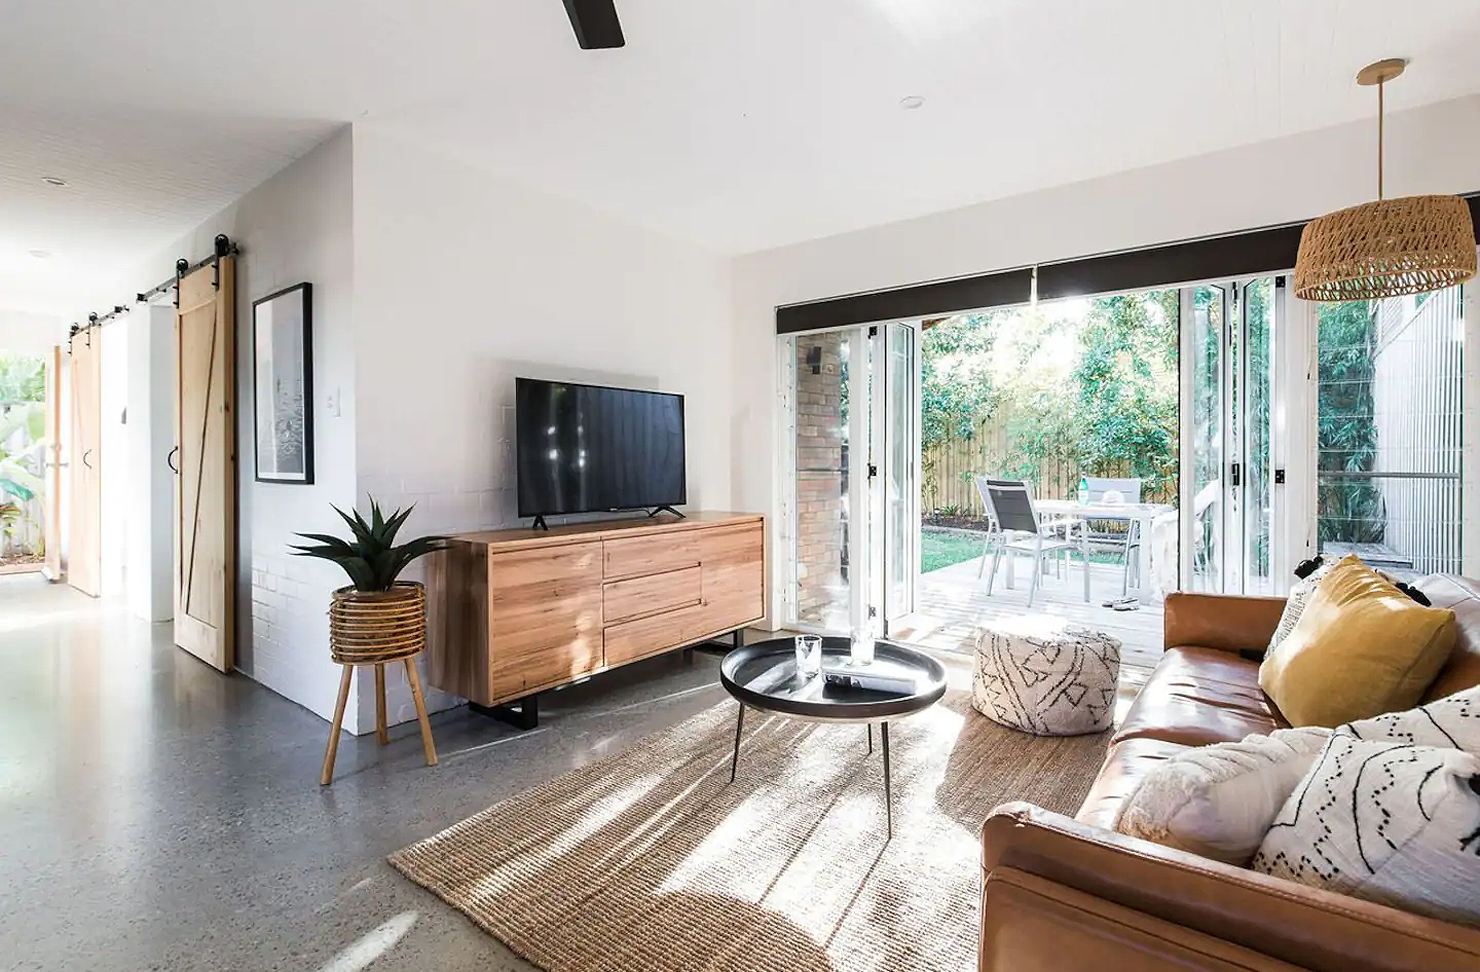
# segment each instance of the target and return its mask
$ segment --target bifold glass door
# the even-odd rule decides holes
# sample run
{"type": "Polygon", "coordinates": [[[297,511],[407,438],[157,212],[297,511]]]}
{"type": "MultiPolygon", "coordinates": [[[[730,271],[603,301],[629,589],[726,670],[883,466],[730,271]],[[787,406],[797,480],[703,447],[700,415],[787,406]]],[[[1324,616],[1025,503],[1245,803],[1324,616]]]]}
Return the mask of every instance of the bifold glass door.
{"type": "Polygon", "coordinates": [[[1272,352],[1278,303],[1285,286],[1280,278],[1269,277],[1183,288],[1181,296],[1183,359],[1181,525],[1180,561],[1183,590],[1251,595],[1272,590],[1274,547],[1272,533],[1277,493],[1273,487],[1284,475],[1275,468],[1272,429],[1275,385],[1272,352]]]}
{"type": "Polygon", "coordinates": [[[1434,293],[1377,300],[1305,305],[1307,325],[1314,328],[1315,368],[1314,532],[1317,551],[1326,558],[1355,554],[1373,566],[1410,581],[1435,572],[1463,573],[1476,552],[1466,538],[1474,530],[1474,516],[1466,516],[1466,458],[1466,288],[1455,287],[1434,293]]]}
{"type": "Polygon", "coordinates": [[[780,340],[782,436],[786,457],[779,486],[782,499],[780,586],[783,624],[797,629],[844,633],[866,627],[882,635],[888,620],[913,611],[914,583],[918,570],[918,389],[916,332],[911,324],[896,323],[789,336],[780,340]]]}

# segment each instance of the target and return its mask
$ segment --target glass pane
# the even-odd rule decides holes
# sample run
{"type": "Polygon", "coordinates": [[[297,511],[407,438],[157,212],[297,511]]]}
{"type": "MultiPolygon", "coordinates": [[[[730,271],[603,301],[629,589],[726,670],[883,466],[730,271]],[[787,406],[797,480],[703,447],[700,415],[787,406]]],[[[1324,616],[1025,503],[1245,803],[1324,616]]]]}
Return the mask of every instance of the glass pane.
{"type": "Polygon", "coordinates": [[[797,623],[840,631],[849,631],[848,548],[848,332],[798,336],[795,347],[796,403],[796,500],[795,549],[797,623]]]}
{"type": "Polygon", "coordinates": [[[1192,517],[1192,577],[1188,590],[1222,592],[1223,524],[1224,414],[1222,341],[1226,307],[1225,291],[1216,287],[1200,287],[1193,290],[1192,379],[1193,493],[1187,513],[1192,517]]]}
{"type": "Polygon", "coordinates": [[[1462,291],[1455,287],[1420,299],[1409,297],[1319,305],[1318,344],[1318,535],[1321,553],[1330,557],[1354,553],[1370,564],[1404,578],[1461,570],[1461,513],[1463,342],[1462,291]]]}
{"type": "Polygon", "coordinates": [[[47,362],[43,357],[0,351],[0,567],[20,568],[38,566],[45,561],[46,544],[53,540],[43,534],[47,521],[48,500],[46,480],[47,438],[47,362]]]}
{"type": "Polygon", "coordinates": [[[887,569],[888,586],[885,608],[886,617],[893,619],[912,610],[911,592],[914,571],[913,556],[913,533],[917,526],[912,515],[912,498],[914,494],[914,436],[916,409],[915,400],[914,330],[906,325],[889,325],[886,414],[888,449],[885,474],[885,508],[888,564],[887,569]]]}
{"type": "Polygon", "coordinates": [[[1244,308],[1246,323],[1246,374],[1244,452],[1244,594],[1270,594],[1273,589],[1270,568],[1270,540],[1272,501],[1270,457],[1271,372],[1270,349],[1275,288],[1273,277],[1252,282],[1245,287],[1244,308]]]}

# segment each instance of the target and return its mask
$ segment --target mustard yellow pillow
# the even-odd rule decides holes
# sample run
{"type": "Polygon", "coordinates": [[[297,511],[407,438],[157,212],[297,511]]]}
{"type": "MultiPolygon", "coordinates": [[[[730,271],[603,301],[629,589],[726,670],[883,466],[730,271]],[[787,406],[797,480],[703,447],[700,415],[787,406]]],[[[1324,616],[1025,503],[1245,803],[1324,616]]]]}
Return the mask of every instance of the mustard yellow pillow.
{"type": "Polygon", "coordinates": [[[1457,638],[1453,611],[1418,605],[1354,556],[1346,556],[1328,572],[1311,595],[1297,623],[1286,639],[1268,653],[1259,671],[1259,684],[1293,726],[1334,726],[1414,706],[1446,662],[1457,638]]]}

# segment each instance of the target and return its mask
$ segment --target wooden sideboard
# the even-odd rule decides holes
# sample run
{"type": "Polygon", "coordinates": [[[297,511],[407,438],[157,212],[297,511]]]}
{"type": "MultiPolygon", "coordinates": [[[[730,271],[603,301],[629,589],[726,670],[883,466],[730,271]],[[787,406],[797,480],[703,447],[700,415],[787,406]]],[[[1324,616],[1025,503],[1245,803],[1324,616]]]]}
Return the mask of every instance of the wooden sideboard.
{"type": "Polygon", "coordinates": [[[757,514],[699,512],[683,518],[623,520],[565,526],[542,532],[523,528],[452,536],[450,548],[432,556],[428,584],[429,614],[428,645],[430,682],[439,688],[487,707],[522,700],[599,672],[735,631],[764,618],[765,567],[764,518],[757,514]]]}

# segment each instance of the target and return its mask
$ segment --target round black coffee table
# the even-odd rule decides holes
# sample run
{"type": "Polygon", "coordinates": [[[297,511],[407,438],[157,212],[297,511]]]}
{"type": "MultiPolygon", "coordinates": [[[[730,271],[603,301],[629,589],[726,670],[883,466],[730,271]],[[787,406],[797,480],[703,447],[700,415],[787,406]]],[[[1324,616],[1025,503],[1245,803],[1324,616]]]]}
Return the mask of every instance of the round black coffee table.
{"type": "Polygon", "coordinates": [[[887,832],[892,837],[892,805],[889,746],[889,721],[920,712],[936,703],[946,691],[946,673],[940,662],[922,652],[886,641],[876,641],[874,662],[860,669],[850,664],[849,638],[823,637],[822,674],[803,678],[796,669],[795,641],[791,637],[755,643],[729,652],[721,663],[721,682],[739,704],[730,780],[735,780],[746,706],[790,718],[823,722],[864,723],[868,725],[868,747],[872,753],[872,725],[879,722],[882,741],[887,832]],[[881,675],[910,682],[911,690],[879,691],[850,684],[855,676],[866,674],[881,675]]]}

